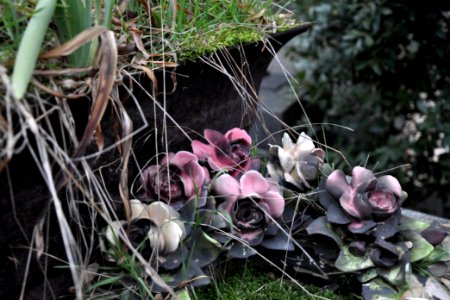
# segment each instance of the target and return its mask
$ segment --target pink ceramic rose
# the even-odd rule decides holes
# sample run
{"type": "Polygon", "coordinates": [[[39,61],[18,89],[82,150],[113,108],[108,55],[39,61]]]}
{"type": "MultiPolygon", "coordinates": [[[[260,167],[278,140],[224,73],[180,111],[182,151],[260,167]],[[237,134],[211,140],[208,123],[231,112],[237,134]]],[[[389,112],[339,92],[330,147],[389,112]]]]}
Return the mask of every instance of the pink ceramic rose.
{"type": "Polygon", "coordinates": [[[192,153],[185,151],[175,153],[170,153],[161,160],[159,165],[153,165],[146,168],[142,173],[141,182],[144,192],[144,197],[151,200],[158,200],[166,202],[176,209],[181,208],[186,202],[191,200],[198,196],[200,201],[199,206],[203,206],[205,198],[206,186],[209,182],[209,174],[207,170],[199,164],[197,157],[192,153]]]}
{"type": "Polygon", "coordinates": [[[279,185],[268,181],[257,171],[250,171],[243,174],[239,181],[228,174],[223,174],[212,181],[212,188],[218,197],[224,197],[224,202],[218,207],[228,212],[231,216],[233,222],[233,226],[236,230],[236,235],[240,238],[246,241],[252,246],[258,245],[263,239],[267,226],[271,223],[274,218],[279,218],[283,213],[285,201],[279,191],[279,185]]]}
{"type": "Polygon", "coordinates": [[[252,142],[251,138],[246,131],[238,128],[234,128],[223,134],[215,130],[209,129],[204,129],[204,136],[207,142],[206,144],[194,139],[192,143],[192,148],[195,155],[201,160],[207,161],[208,164],[213,171],[226,170],[234,177],[238,176],[242,173],[251,169],[253,164],[257,161],[250,159],[250,150],[252,146],[252,142]]]}

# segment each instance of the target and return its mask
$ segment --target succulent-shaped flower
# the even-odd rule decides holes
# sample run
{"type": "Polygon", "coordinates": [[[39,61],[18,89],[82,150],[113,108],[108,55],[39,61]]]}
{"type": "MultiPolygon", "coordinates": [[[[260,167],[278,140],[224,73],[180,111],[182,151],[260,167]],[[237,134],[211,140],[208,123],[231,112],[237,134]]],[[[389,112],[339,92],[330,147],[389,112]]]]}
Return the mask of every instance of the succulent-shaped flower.
{"type": "Polygon", "coordinates": [[[125,221],[113,221],[106,231],[106,238],[111,245],[118,245],[119,237],[119,230],[123,229],[123,232],[128,234],[128,237],[132,245],[139,250],[143,257],[148,259],[151,255],[152,251],[156,250],[162,253],[171,253],[178,249],[181,241],[185,238],[186,234],[185,227],[182,221],[180,221],[178,212],[168,205],[160,201],[149,204],[144,204],[138,200],[134,199],[130,201],[132,217],[129,229],[125,221]]]}
{"type": "Polygon", "coordinates": [[[224,170],[229,172],[233,177],[237,177],[242,173],[251,169],[252,163],[254,162],[250,157],[250,150],[252,146],[252,142],[251,138],[246,131],[238,128],[234,128],[223,134],[213,129],[205,129],[204,134],[207,144],[194,140],[192,144],[193,153],[201,160],[207,161],[210,168],[214,171],[224,170]]]}
{"type": "Polygon", "coordinates": [[[252,246],[260,244],[263,239],[268,225],[272,223],[272,219],[280,217],[284,209],[284,199],[280,194],[278,185],[267,181],[258,171],[250,171],[243,174],[239,181],[228,174],[224,174],[213,180],[212,187],[218,197],[222,197],[226,200],[219,206],[219,209],[223,209],[230,214],[238,237],[246,241],[252,246]]]}
{"type": "Polygon", "coordinates": [[[268,172],[271,177],[280,182],[284,181],[293,185],[301,191],[307,191],[310,187],[310,182],[317,178],[323,164],[323,160],[325,155],[324,151],[320,148],[316,148],[313,142],[309,136],[302,132],[295,145],[287,133],[283,134],[282,143],[283,147],[276,145],[270,145],[270,151],[272,158],[267,167],[268,172]]]}
{"type": "Polygon", "coordinates": [[[356,234],[363,234],[373,229],[373,236],[378,237],[387,238],[394,235],[397,231],[397,227],[401,213],[400,212],[400,204],[404,200],[406,193],[403,193],[400,185],[397,179],[392,176],[388,175],[376,178],[372,171],[358,166],[353,169],[351,177],[347,177],[342,170],[335,170],[328,177],[325,183],[325,189],[320,192],[320,202],[327,210],[327,219],[330,223],[341,224],[346,224],[349,231],[356,234]]]}
{"type": "Polygon", "coordinates": [[[173,207],[178,210],[187,202],[198,196],[200,199],[199,207],[204,204],[206,191],[206,185],[209,181],[209,174],[207,170],[199,164],[197,157],[192,153],[185,151],[180,151],[175,154],[170,153],[163,158],[159,165],[152,165],[143,170],[141,177],[141,183],[143,187],[144,193],[143,197],[152,200],[160,200],[169,204],[173,207]]]}

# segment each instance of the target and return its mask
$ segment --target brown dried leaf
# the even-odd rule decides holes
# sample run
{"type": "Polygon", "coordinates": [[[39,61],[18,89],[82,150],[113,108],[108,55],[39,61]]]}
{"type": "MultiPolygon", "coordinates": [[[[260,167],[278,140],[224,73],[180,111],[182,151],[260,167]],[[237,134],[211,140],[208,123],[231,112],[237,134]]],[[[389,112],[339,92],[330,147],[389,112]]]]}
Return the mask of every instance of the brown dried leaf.
{"type": "Polygon", "coordinates": [[[42,54],[39,58],[49,58],[56,57],[65,56],[69,55],[85,44],[103,34],[108,30],[102,26],[95,26],[81,32],[72,39],[60,46],[42,54]]]}
{"type": "Polygon", "coordinates": [[[122,160],[121,164],[122,168],[119,186],[119,190],[124,206],[128,224],[131,222],[131,211],[129,202],[128,175],[128,163],[131,152],[132,146],[132,140],[131,135],[133,131],[133,124],[131,120],[121,102],[117,102],[121,116],[122,134],[122,139],[126,139],[122,143],[122,160]]]}
{"type": "Polygon", "coordinates": [[[146,58],[150,57],[150,55],[146,50],[141,38],[142,32],[137,30],[133,27],[134,30],[131,30],[132,36],[137,48],[139,49],[144,56],[146,58]]]}
{"type": "Polygon", "coordinates": [[[101,36],[101,45],[99,50],[100,62],[98,76],[95,87],[95,100],[88,123],[86,127],[82,138],[79,145],[74,154],[74,157],[78,157],[82,155],[86,147],[90,142],[95,130],[99,124],[103,116],[109,101],[110,96],[115,80],[117,64],[117,46],[115,42],[114,33],[111,31],[106,31],[101,36]]]}
{"type": "Polygon", "coordinates": [[[44,91],[49,94],[59,98],[72,99],[76,99],[87,96],[83,93],[77,93],[79,92],[72,94],[64,94],[60,92],[46,86],[41,83],[37,80],[33,78],[31,79],[31,83],[40,89],[44,91]]]}
{"type": "Polygon", "coordinates": [[[156,95],[157,93],[157,83],[158,85],[157,79],[153,71],[149,68],[144,66],[138,65],[133,65],[131,66],[137,69],[143,70],[152,82],[153,84],[152,89],[153,95],[156,95]]]}
{"type": "Polygon", "coordinates": [[[98,151],[102,151],[104,148],[105,141],[104,137],[100,124],[97,124],[94,134],[94,139],[96,143],[97,147],[100,150],[98,151]]]}

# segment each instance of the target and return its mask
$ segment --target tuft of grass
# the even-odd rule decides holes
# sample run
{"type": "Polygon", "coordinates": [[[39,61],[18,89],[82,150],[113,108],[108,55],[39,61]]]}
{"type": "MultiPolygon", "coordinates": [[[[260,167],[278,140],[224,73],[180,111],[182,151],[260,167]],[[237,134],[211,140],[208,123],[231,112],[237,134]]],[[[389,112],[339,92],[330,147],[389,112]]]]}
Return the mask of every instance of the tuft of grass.
{"type": "MultiPolygon", "coordinates": [[[[241,266],[234,267],[226,273],[226,277],[216,280],[210,287],[203,289],[197,289],[193,291],[193,299],[198,300],[255,300],[265,299],[269,300],[276,299],[284,299],[301,300],[312,299],[311,295],[308,295],[303,291],[288,281],[275,277],[271,272],[264,273],[255,269],[255,268],[248,264],[243,271],[241,266]]],[[[335,300],[345,300],[356,299],[351,296],[345,296],[339,295],[332,291],[314,286],[308,285],[304,287],[311,293],[319,297],[335,300]]]]}

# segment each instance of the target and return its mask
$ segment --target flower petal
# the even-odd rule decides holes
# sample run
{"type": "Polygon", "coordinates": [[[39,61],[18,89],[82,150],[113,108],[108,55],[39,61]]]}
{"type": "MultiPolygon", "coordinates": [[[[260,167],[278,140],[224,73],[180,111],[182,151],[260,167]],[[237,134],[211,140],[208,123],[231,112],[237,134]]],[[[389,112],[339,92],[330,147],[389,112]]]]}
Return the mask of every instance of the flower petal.
{"type": "Polygon", "coordinates": [[[154,202],[148,205],[148,210],[147,208],[149,218],[158,226],[160,226],[166,222],[167,220],[179,218],[180,214],[166,204],[162,202],[158,201],[159,202],[154,202]]]}
{"type": "Polygon", "coordinates": [[[377,225],[376,223],[370,220],[366,221],[362,221],[362,222],[355,221],[348,225],[348,228],[350,232],[358,234],[362,234],[373,228],[377,225]]]}
{"type": "Polygon", "coordinates": [[[194,154],[201,160],[205,160],[214,153],[214,148],[211,146],[203,143],[197,140],[193,140],[195,141],[192,141],[191,146],[194,154]]]}
{"type": "Polygon", "coordinates": [[[212,188],[215,192],[217,196],[221,197],[225,197],[227,199],[227,203],[224,208],[229,212],[234,204],[237,198],[240,194],[240,186],[238,181],[234,178],[228,174],[224,174],[212,180],[212,188]]]}
{"type": "Polygon", "coordinates": [[[279,182],[283,173],[283,171],[276,167],[273,163],[269,162],[268,162],[266,167],[267,169],[267,171],[270,177],[274,179],[275,181],[279,182]]]}
{"type": "Polygon", "coordinates": [[[152,249],[157,249],[161,251],[163,251],[165,246],[165,243],[164,236],[159,228],[155,227],[152,227],[147,234],[150,245],[152,249]]]}
{"type": "Polygon", "coordinates": [[[392,192],[400,199],[402,196],[402,189],[400,184],[398,180],[394,177],[390,175],[386,175],[381,177],[378,179],[378,184],[381,185],[381,189],[386,190],[388,190],[392,192]]]}
{"type": "Polygon", "coordinates": [[[262,199],[259,205],[263,205],[267,206],[268,212],[273,218],[277,218],[281,216],[284,210],[285,202],[283,197],[277,192],[269,191],[263,194],[262,195],[262,199]]]}
{"type": "Polygon", "coordinates": [[[132,199],[129,203],[130,203],[131,213],[131,218],[132,220],[140,218],[143,218],[150,219],[150,216],[148,212],[148,205],[144,204],[140,201],[136,199],[132,199]]]}
{"type": "Polygon", "coordinates": [[[326,181],[326,189],[332,196],[336,198],[340,198],[342,194],[346,192],[349,193],[351,192],[351,186],[348,184],[345,173],[341,170],[334,170],[328,177],[326,181]]]}
{"type": "MultiPolygon", "coordinates": [[[[352,173],[352,181],[351,183],[354,189],[356,189],[362,185],[368,184],[374,180],[375,178],[373,172],[365,168],[358,166],[353,168],[352,173]]],[[[362,192],[364,190],[358,189],[362,192]]]]}
{"type": "Polygon", "coordinates": [[[123,227],[121,226],[127,222],[123,221],[113,221],[107,228],[105,234],[105,236],[109,243],[113,245],[118,245],[116,244],[120,241],[119,234],[119,229],[120,231],[123,227]]]}
{"type": "Polygon", "coordinates": [[[372,209],[369,203],[365,200],[361,194],[356,194],[344,193],[339,200],[342,208],[350,215],[361,220],[371,217],[372,209]]]}
{"type": "Polygon", "coordinates": [[[176,250],[178,248],[181,238],[183,235],[183,231],[180,227],[176,222],[170,221],[171,222],[167,222],[162,226],[161,230],[164,237],[165,244],[164,245],[164,251],[168,252],[172,252],[176,250]]]}
{"type": "Polygon", "coordinates": [[[181,174],[180,178],[183,184],[184,189],[184,193],[187,198],[191,198],[194,195],[196,191],[200,191],[202,185],[205,180],[205,176],[204,169],[195,161],[191,161],[185,165],[181,174]]]}
{"type": "Polygon", "coordinates": [[[283,147],[286,151],[290,152],[294,151],[295,146],[293,142],[288,133],[284,133],[282,139],[282,143],[283,147]]]}
{"type": "Polygon", "coordinates": [[[187,164],[193,161],[197,162],[198,161],[197,156],[189,152],[185,151],[179,151],[170,159],[169,163],[174,165],[181,169],[187,164]]]}
{"type": "Polygon", "coordinates": [[[292,156],[287,151],[282,148],[278,148],[278,157],[281,166],[285,172],[290,172],[294,166],[295,163],[292,156]]]}
{"type": "Polygon", "coordinates": [[[246,131],[238,128],[233,128],[225,133],[225,137],[229,140],[227,141],[234,142],[240,140],[244,141],[247,146],[251,146],[252,144],[252,140],[251,138],[246,131]]]}
{"type": "Polygon", "coordinates": [[[241,177],[240,182],[241,191],[241,195],[245,197],[248,195],[253,194],[255,193],[260,195],[268,191],[269,187],[269,185],[265,178],[258,172],[256,171],[248,171],[241,177]]]}
{"type": "Polygon", "coordinates": [[[305,156],[311,153],[315,148],[315,146],[311,138],[303,132],[302,132],[298,138],[298,139],[295,146],[295,150],[294,159],[298,160],[302,160],[305,156]]]}
{"type": "Polygon", "coordinates": [[[205,129],[204,132],[204,136],[210,145],[221,150],[221,152],[228,154],[230,152],[230,148],[229,141],[223,134],[218,131],[210,129],[205,129]]]}

